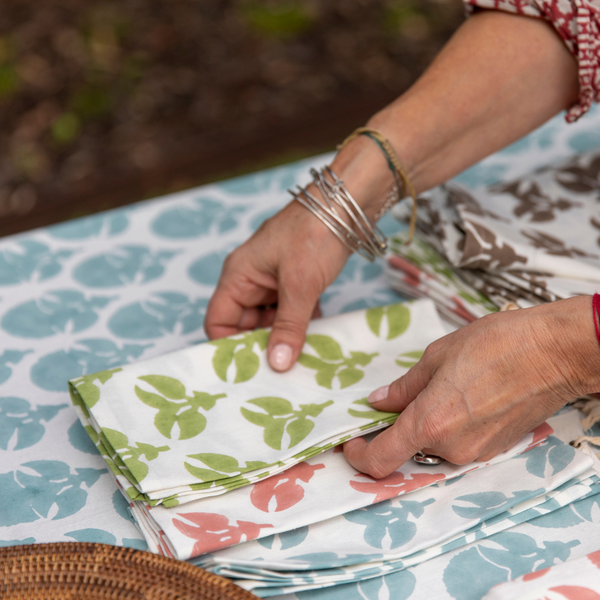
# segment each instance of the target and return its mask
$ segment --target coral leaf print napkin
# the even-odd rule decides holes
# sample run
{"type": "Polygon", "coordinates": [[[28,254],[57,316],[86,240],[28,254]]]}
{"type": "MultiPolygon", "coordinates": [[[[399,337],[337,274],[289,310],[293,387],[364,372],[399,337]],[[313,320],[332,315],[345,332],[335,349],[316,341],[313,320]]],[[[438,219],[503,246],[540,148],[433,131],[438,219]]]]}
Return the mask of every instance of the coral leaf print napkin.
{"type": "MultiPolygon", "coordinates": [[[[226,495],[200,499],[178,507],[151,506],[143,502],[130,502],[133,515],[142,530],[151,551],[184,560],[254,539],[259,539],[310,525],[396,497],[412,494],[418,489],[459,478],[467,473],[485,470],[524,452],[537,448],[553,430],[545,423],[524,437],[508,451],[495,457],[487,463],[479,462],[463,465],[454,465],[445,461],[438,465],[422,465],[411,459],[386,478],[376,480],[354,469],[345,459],[339,446],[295,465],[284,472],[236,490],[226,495]]],[[[561,454],[560,449],[552,448],[553,458],[571,459],[576,453],[570,446],[566,446],[566,453],[561,454]]],[[[483,479],[494,479],[493,470],[479,475],[483,479]]]]}
{"type": "Polygon", "coordinates": [[[84,425],[121,485],[132,499],[170,506],[223,493],[273,475],[353,437],[388,426],[398,415],[372,410],[366,399],[371,391],[403,375],[416,361],[427,345],[445,333],[433,303],[427,300],[370,309],[312,321],[299,362],[287,374],[274,373],[266,362],[267,330],[259,330],[199,345],[155,359],[70,380],[71,398],[84,425]]]}

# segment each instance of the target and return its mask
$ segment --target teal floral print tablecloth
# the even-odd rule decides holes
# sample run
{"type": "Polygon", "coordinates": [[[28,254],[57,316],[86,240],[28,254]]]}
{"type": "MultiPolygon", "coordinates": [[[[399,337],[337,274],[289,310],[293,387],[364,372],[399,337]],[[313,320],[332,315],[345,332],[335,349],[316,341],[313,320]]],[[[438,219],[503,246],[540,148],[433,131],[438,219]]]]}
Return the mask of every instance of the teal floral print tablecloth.
{"type": "MultiPolygon", "coordinates": [[[[147,548],[144,537],[132,521],[127,502],[115,485],[113,475],[80,422],[70,401],[66,381],[150,359],[206,341],[201,327],[205,310],[226,254],[287,202],[286,188],[308,182],[308,167],[327,163],[328,155],[0,240],[0,467],[0,545],[80,540],[147,548]]],[[[300,591],[286,598],[329,600],[442,599],[469,600],[482,597],[493,585],[594,552],[600,548],[600,506],[595,495],[561,506],[549,499],[552,511],[539,510],[537,518],[513,526],[482,538],[475,528],[466,543],[416,566],[328,588],[300,591]]],[[[570,127],[557,118],[534,133],[461,175],[457,180],[474,191],[480,185],[507,181],[544,165],[600,146],[600,113],[596,110],[570,127]]],[[[392,304],[400,299],[389,287],[381,262],[370,264],[354,256],[321,300],[325,316],[392,304]]],[[[303,531],[263,538],[264,545],[291,551],[303,536],[303,531]]],[[[381,221],[386,234],[397,233],[399,226],[389,215],[381,221]]],[[[555,463],[548,452],[538,466],[551,473],[555,463]]],[[[385,539],[392,539],[388,526],[381,524],[385,539]]],[[[408,511],[406,520],[418,524],[418,518],[408,511]]],[[[374,516],[374,523],[381,523],[386,514],[374,516]]],[[[301,489],[305,483],[300,476],[295,482],[301,489]]],[[[335,551],[327,560],[337,560],[335,551]]],[[[230,520],[227,527],[240,526],[230,520]]]]}

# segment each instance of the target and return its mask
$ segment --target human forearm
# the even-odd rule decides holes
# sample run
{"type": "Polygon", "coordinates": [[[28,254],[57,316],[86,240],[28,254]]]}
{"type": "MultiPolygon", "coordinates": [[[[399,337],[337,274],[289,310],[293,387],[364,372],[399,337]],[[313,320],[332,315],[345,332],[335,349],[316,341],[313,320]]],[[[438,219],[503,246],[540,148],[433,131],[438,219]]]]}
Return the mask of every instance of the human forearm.
{"type": "MultiPolygon", "coordinates": [[[[369,122],[369,126],[379,129],[388,137],[404,164],[417,192],[426,190],[448,179],[484,157],[518,139],[576,101],[578,92],[577,63],[549,24],[537,19],[484,11],[473,16],[463,25],[420,79],[401,97],[378,113],[369,122]]],[[[371,215],[375,213],[385,193],[394,181],[379,151],[369,139],[359,138],[336,156],[332,166],[371,215]]]]}

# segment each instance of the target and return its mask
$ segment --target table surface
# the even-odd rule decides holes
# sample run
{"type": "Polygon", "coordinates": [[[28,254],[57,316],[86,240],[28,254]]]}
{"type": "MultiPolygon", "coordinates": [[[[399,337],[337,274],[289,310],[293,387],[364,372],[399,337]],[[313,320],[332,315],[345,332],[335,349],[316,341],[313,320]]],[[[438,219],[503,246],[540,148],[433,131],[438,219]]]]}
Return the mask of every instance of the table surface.
{"type": "MultiPolygon", "coordinates": [[[[308,167],[328,162],[329,155],[191,190],[0,240],[0,326],[2,333],[0,351],[0,545],[8,545],[77,540],[146,548],[145,541],[129,517],[126,503],[114,486],[104,463],[71,409],[66,382],[70,378],[159,355],[205,340],[202,325],[204,313],[225,256],[289,200],[285,189],[308,180],[308,167]]],[[[326,590],[301,594],[307,598],[378,598],[478,598],[492,585],[538,568],[545,561],[563,561],[600,548],[600,508],[596,505],[587,511],[569,507],[541,524],[514,527],[518,548],[532,547],[526,552],[516,551],[505,538],[474,543],[409,570],[336,591],[326,590]],[[496,555],[483,550],[495,547],[496,555]]],[[[457,180],[471,188],[508,179],[578,152],[600,146],[600,111],[596,109],[573,126],[567,126],[559,116],[526,138],[463,173],[457,180]]],[[[381,262],[370,264],[354,255],[333,285],[323,295],[322,304],[325,315],[398,301],[398,296],[388,288],[381,262]]],[[[380,224],[386,233],[392,233],[400,227],[387,215],[380,224]]]]}

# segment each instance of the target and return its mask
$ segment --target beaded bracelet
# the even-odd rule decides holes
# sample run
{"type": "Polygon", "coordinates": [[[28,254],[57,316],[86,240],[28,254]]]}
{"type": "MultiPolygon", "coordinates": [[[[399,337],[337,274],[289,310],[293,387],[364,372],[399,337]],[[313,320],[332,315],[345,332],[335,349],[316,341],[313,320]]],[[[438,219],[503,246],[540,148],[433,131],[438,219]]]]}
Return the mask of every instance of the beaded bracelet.
{"type": "Polygon", "coordinates": [[[406,243],[410,244],[416,228],[417,214],[417,202],[416,193],[403,165],[391,144],[384,134],[378,130],[366,127],[360,127],[350,134],[337,148],[339,150],[343,149],[347,144],[359,136],[364,135],[370,138],[380,147],[386,158],[388,165],[394,176],[396,185],[388,195],[382,207],[375,216],[376,221],[395,203],[408,196],[412,199],[412,207],[409,232],[406,243]],[[398,193],[393,192],[397,189],[398,193]],[[400,189],[402,192],[400,196],[400,189]]]}

